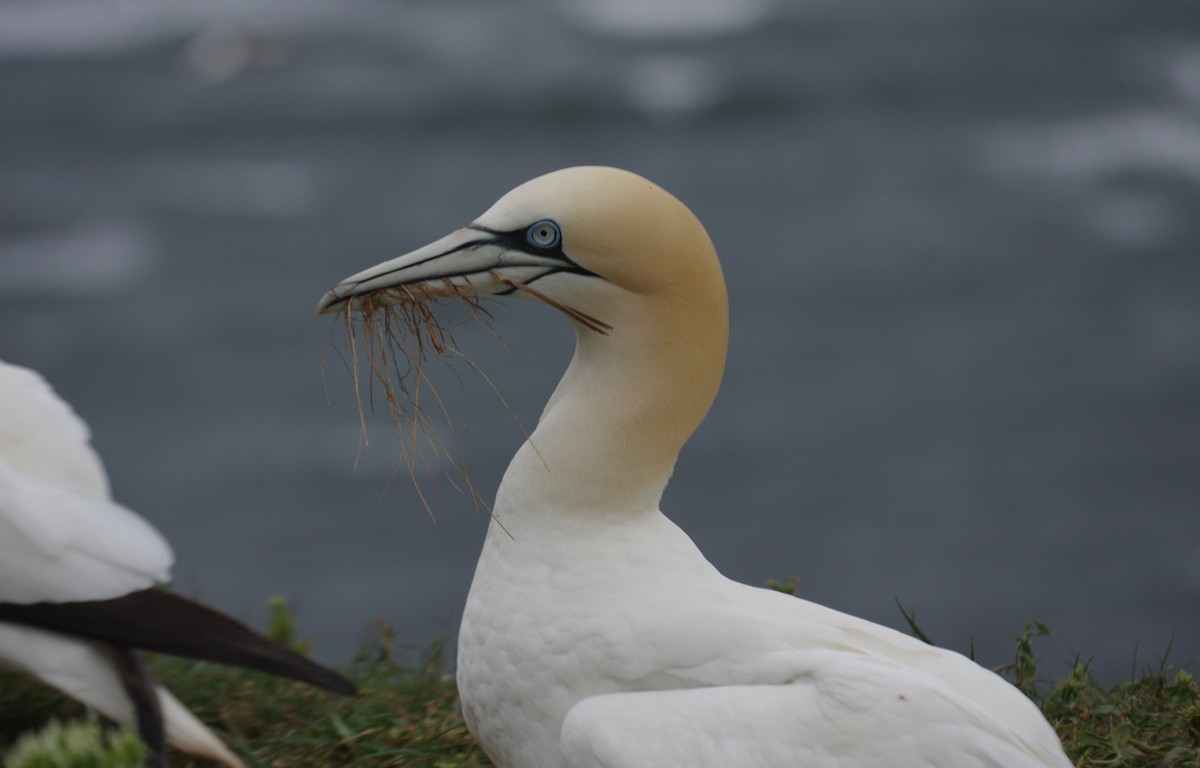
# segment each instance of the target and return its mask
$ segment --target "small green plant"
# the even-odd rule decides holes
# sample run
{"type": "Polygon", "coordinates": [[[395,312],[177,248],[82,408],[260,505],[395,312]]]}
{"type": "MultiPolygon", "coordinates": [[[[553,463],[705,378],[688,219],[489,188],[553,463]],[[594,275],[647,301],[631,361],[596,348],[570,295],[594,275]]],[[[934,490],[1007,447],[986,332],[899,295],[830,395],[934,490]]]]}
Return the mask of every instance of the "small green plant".
{"type": "Polygon", "coordinates": [[[265,635],[272,640],[299,653],[307,655],[311,650],[309,640],[298,634],[295,610],[284,596],[275,595],[268,599],[268,616],[265,629],[265,635]]]}
{"type": "Polygon", "coordinates": [[[137,768],[143,763],[144,749],[137,735],[126,729],[103,731],[95,717],[69,723],[53,720],[39,731],[20,738],[4,760],[5,768],[137,768]]]}
{"type": "Polygon", "coordinates": [[[916,619],[916,610],[915,606],[908,610],[906,610],[898,598],[894,598],[897,606],[901,613],[913,636],[925,643],[931,645],[935,644],[918,625],[916,619]]]}
{"type": "Polygon", "coordinates": [[[1013,663],[996,671],[1011,671],[1014,679],[1014,684],[1030,697],[1037,699],[1039,692],[1037,685],[1037,660],[1032,648],[1032,641],[1034,637],[1044,637],[1052,635],[1049,629],[1043,622],[1031,622],[1026,624],[1023,632],[1016,640],[1016,655],[1013,663]]]}
{"type": "Polygon", "coordinates": [[[766,583],[768,588],[789,595],[795,596],[799,581],[799,577],[793,576],[781,582],[774,579],[768,579],[766,583]]]}

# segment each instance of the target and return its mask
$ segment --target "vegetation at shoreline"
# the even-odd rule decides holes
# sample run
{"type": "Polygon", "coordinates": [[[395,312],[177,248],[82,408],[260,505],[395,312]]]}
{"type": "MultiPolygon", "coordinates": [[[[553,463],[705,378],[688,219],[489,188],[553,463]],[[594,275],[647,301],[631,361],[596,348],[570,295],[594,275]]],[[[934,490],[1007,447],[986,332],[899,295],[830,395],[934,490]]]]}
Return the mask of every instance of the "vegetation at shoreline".
{"type": "MultiPolygon", "coordinates": [[[[421,651],[399,648],[392,631],[380,623],[345,672],[361,688],[358,698],[346,699],[265,674],[164,657],[151,659],[157,675],[253,768],[357,767],[474,768],[490,765],[467,731],[460,712],[457,693],[440,641],[421,651]]],[[[1110,688],[1098,683],[1084,663],[1077,663],[1069,675],[1051,684],[1041,680],[1032,645],[1047,628],[1032,623],[1016,641],[1014,661],[1000,671],[1040,706],[1061,737],[1072,760],[1082,768],[1200,768],[1200,687],[1187,671],[1175,669],[1164,659],[1139,677],[1110,688]]],[[[19,736],[43,726],[50,719],[75,720],[86,717],[84,708],[44,686],[14,674],[0,673],[0,755],[8,751],[19,736]]],[[[268,634],[298,647],[290,614],[276,605],[268,634]]],[[[172,753],[171,768],[204,768],[213,764],[172,753]]]]}

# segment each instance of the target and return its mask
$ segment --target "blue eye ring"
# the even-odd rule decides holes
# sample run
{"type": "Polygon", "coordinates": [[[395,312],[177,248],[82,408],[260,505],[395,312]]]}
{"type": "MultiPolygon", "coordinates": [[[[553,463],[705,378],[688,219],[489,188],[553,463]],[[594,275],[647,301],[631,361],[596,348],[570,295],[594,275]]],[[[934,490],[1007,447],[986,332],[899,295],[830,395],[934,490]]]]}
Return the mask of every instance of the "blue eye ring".
{"type": "Polygon", "coordinates": [[[543,250],[548,250],[556,248],[561,244],[561,232],[557,223],[548,219],[535,222],[526,230],[526,240],[531,246],[543,250]]]}

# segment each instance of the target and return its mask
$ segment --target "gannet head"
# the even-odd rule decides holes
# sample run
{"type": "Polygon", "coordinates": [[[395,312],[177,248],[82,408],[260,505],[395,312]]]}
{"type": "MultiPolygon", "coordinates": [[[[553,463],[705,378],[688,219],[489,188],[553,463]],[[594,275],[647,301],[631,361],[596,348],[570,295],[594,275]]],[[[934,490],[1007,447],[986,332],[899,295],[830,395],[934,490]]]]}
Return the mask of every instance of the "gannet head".
{"type": "Polygon", "coordinates": [[[344,279],[321,298],[316,311],[322,315],[343,310],[369,293],[383,303],[433,299],[455,295],[522,294],[548,299],[602,321],[590,329],[600,331],[621,321],[617,310],[622,294],[646,297],[679,297],[686,301],[707,303],[714,313],[724,314],[724,285],[713,246],[699,221],[681,202],[653,183],[630,172],[604,167],[574,167],[546,174],[512,189],[470,225],[401,257],[389,260],[344,279]]]}
{"type": "MultiPolygon", "coordinates": [[[[348,277],[324,295],[316,308],[319,314],[349,311],[375,303],[427,301],[451,296],[516,295],[539,299],[564,311],[577,325],[576,356],[543,414],[538,430],[543,457],[560,449],[552,443],[562,434],[561,454],[577,454],[573,466],[594,466],[608,477],[647,474],[644,485],[662,487],[680,449],[710,407],[722,375],[728,333],[725,285],[714,248],[701,223],[680,201],[650,181],[629,172],[605,167],[574,167],[541,176],[514,188],[471,224],[421,248],[348,277]],[[586,443],[568,437],[589,434],[586,443]]],[[[574,486],[585,484],[576,471],[574,486]]]]}

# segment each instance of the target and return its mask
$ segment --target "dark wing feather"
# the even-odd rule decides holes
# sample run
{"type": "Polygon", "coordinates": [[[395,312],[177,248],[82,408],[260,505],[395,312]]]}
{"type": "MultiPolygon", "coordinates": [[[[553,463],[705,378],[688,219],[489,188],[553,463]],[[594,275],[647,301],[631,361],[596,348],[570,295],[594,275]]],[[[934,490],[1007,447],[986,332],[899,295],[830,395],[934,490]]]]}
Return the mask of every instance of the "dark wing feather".
{"type": "Polygon", "coordinates": [[[158,588],[149,588],[109,600],[78,602],[21,604],[0,603],[0,621],[21,624],[95,641],[269,672],[301,681],[344,695],[354,695],[356,690],[353,684],[338,674],[264,637],[237,620],[200,603],[158,588]]]}

